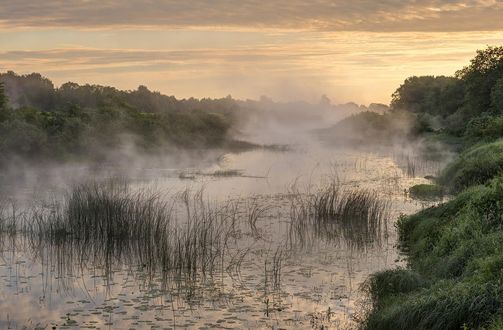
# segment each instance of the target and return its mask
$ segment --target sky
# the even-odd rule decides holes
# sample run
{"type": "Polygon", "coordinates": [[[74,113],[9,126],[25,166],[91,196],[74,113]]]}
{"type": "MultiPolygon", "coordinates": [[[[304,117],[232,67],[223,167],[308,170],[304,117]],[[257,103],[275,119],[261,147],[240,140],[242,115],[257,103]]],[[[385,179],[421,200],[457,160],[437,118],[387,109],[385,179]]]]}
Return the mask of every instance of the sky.
{"type": "Polygon", "coordinates": [[[459,69],[468,64],[477,49],[503,44],[503,0],[311,0],[212,0],[141,0],[0,0],[0,72],[11,70],[21,74],[38,72],[50,79],[57,85],[70,81],[114,86],[121,89],[135,89],[140,85],[180,98],[195,97],[224,97],[228,95],[242,99],[256,99],[265,95],[279,101],[303,100],[316,103],[323,94],[338,103],[352,101],[363,104],[374,102],[389,103],[392,93],[408,77],[414,75],[452,75],[459,69]]]}

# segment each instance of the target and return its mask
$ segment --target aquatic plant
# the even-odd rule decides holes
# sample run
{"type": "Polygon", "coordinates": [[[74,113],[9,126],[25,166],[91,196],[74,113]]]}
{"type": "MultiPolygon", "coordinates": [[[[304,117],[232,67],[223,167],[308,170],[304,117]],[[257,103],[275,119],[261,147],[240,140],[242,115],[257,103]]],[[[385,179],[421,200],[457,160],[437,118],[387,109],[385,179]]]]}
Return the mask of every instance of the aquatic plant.
{"type": "Polygon", "coordinates": [[[269,205],[262,205],[257,197],[253,197],[246,200],[246,207],[247,211],[246,218],[253,237],[260,238],[260,232],[257,226],[258,220],[264,216],[266,212],[273,208],[269,205]]]}
{"type": "Polygon", "coordinates": [[[315,238],[320,238],[330,241],[343,242],[351,248],[362,249],[369,245],[380,245],[386,238],[388,233],[387,222],[389,215],[389,202],[381,197],[375,192],[362,189],[353,189],[343,188],[339,182],[333,180],[330,184],[310,194],[293,194],[291,205],[291,220],[289,242],[304,246],[310,242],[314,242],[315,238]],[[315,237],[308,237],[314,233],[315,237]]]}
{"type": "MultiPolygon", "coordinates": [[[[83,266],[93,264],[111,274],[113,266],[123,263],[141,268],[151,280],[155,277],[160,277],[164,286],[175,277],[181,279],[194,281],[221,271],[231,265],[224,265],[229,240],[233,235],[235,214],[229,214],[230,208],[217,208],[204,201],[202,190],[193,193],[187,190],[169,199],[164,199],[161,193],[141,189],[134,191],[124,182],[112,182],[83,184],[73,187],[62,205],[55,205],[50,211],[38,210],[32,213],[31,244],[39,249],[44,248],[54,252],[54,257],[59,259],[58,264],[78,265],[83,266]]],[[[238,258],[232,263],[239,263],[242,258],[238,258]]],[[[240,264],[233,264],[234,269],[238,269],[240,264]]]]}

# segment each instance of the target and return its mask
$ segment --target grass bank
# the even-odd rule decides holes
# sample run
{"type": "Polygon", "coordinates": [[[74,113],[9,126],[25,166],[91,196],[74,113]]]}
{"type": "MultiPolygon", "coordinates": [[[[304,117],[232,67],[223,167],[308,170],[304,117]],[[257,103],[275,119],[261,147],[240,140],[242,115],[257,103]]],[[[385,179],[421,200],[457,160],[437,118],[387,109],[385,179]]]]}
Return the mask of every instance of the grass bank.
{"type": "Polygon", "coordinates": [[[503,178],[499,165],[503,159],[503,141],[499,141],[474,147],[465,152],[445,170],[440,179],[449,189],[458,193],[452,200],[410,216],[401,217],[397,224],[402,249],[408,252],[408,268],[391,270],[374,274],[363,286],[369,297],[370,310],[362,324],[363,329],[501,329],[503,324],[503,178]]]}

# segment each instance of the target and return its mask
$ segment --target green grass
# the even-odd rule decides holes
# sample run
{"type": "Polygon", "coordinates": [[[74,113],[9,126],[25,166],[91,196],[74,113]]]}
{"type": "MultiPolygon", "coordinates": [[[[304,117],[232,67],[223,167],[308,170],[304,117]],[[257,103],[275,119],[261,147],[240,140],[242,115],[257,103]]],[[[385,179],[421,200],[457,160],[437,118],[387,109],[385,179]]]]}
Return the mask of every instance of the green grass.
{"type": "Polygon", "coordinates": [[[459,192],[473,185],[482,184],[486,183],[492,178],[503,172],[503,138],[494,142],[475,146],[465,151],[453,162],[444,170],[439,178],[439,183],[446,186],[450,192],[459,192]]]}
{"type": "Polygon", "coordinates": [[[435,184],[421,184],[413,186],[409,190],[410,196],[415,199],[422,200],[436,200],[442,198],[444,194],[443,187],[435,184]]]}
{"type": "Polygon", "coordinates": [[[361,327],[367,329],[464,329],[498,329],[502,323],[503,307],[503,177],[497,177],[486,184],[471,187],[449,202],[422,211],[414,215],[401,217],[397,224],[402,246],[409,252],[408,269],[390,271],[374,274],[364,287],[368,293],[372,308],[361,327]]]}

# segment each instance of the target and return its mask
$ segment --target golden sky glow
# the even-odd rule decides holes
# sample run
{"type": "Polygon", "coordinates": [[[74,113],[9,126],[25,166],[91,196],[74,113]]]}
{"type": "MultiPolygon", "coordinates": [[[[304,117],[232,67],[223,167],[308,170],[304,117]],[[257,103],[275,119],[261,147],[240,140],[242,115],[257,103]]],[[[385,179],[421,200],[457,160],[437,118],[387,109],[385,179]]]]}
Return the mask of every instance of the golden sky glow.
{"type": "Polygon", "coordinates": [[[314,1],[237,1],[227,0],[205,1],[136,1],[54,0],[40,1],[16,0],[0,4],[0,71],[12,70],[19,73],[40,72],[58,84],[71,81],[112,85],[124,89],[134,89],[141,83],[167,94],[182,97],[220,97],[229,94],[239,98],[257,98],[263,94],[278,100],[300,100],[316,101],[324,93],[337,102],[354,101],[361,103],[388,102],[392,93],[405,78],[411,75],[450,75],[467,63],[477,49],[503,44],[503,0],[435,1],[390,0],[314,1]]]}

